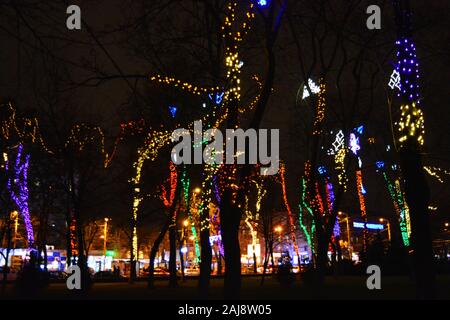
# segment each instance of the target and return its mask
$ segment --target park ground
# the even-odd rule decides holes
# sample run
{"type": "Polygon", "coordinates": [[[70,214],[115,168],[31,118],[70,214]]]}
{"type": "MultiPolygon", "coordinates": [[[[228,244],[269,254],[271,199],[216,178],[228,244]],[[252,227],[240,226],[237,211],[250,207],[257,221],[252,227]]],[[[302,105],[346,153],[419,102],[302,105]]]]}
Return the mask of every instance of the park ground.
{"type": "MultiPolygon", "coordinates": [[[[382,277],[381,290],[369,290],[366,285],[366,278],[357,276],[341,276],[339,277],[327,277],[322,292],[315,292],[298,278],[291,287],[283,287],[272,277],[266,278],[264,285],[260,284],[261,277],[243,277],[241,299],[246,300],[299,300],[322,299],[356,300],[367,299],[373,300],[388,299],[415,299],[415,292],[414,285],[408,277],[382,277]]],[[[92,289],[87,296],[80,298],[96,300],[136,300],[195,300],[200,298],[197,288],[198,281],[194,279],[188,279],[184,281],[180,280],[177,288],[168,288],[168,281],[162,280],[157,280],[154,289],[148,289],[146,281],[138,281],[133,284],[129,284],[125,282],[113,283],[95,283],[92,289]]],[[[55,300],[79,299],[80,297],[67,289],[65,283],[53,283],[33,299],[55,300]]],[[[450,300],[450,275],[437,277],[436,299],[450,300]]],[[[223,299],[223,279],[215,278],[211,280],[211,286],[208,299],[223,299]]],[[[14,299],[23,298],[16,293],[14,283],[9,283],[1,299],[14,299]]]]}

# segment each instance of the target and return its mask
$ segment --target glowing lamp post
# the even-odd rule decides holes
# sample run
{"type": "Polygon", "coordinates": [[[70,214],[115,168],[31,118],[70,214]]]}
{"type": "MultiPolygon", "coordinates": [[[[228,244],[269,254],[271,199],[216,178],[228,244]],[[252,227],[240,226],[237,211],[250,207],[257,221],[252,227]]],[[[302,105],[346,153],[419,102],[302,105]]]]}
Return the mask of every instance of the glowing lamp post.
{"type": "MultiPolygon", "coordinates": [[[[181,240],[183,243],[184,244],[182,248],[181,249],[181,254],[185,254],[185,258],[183,264],[184,264],[183,269],[185,268],[188,258],[188,248],[186,236],[187,232],[187,228],[189,225],[189,220],[187,219],[183,221],[183,226],[181,232],[181,240]]],[[[183,278],[184,276],[184,271],[183,273],[183,278]]]]}
{"type": "Polygon", "coordinates": [[[181,231],[182,231],[182,235],[181,237],[186,247],[186,242],[185,231],[186,233],[185,229],[189,226],[189,219],[188,221],[187,219],[183,221],[183,227],[181,231]]]}
{"type": "Polygon", "coordinates": [[[108,218],[104,218],[104,231],[103,235],[104,249],[104,269],[106,269],[106,264],[107,246],[107,230],[108,222],[111,220],[108,218]]]}

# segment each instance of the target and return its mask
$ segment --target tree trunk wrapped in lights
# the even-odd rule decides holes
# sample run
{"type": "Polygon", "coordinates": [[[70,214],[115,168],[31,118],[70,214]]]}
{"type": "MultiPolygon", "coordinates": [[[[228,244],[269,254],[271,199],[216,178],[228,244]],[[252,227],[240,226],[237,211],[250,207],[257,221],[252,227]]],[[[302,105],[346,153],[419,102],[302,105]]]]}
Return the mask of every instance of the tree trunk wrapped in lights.
{"type": "Polygon", "coordinates": [[[193,198],[191,202],[190,191],[190,180],[187,176],[187,171],[184,169],[181,180],[183,195],[185,206],[187,212],[190,225],[195,248],[194,264],[197,264],[200,256],[200,251],[199,240],[197,232],[196,224],[194,219],[192,210],[191,206],[196,204],[193,198]]]}
{"type": "Polygon", "coordinates": [[[283,198],[286,209],[288,213],[289,224],[290,228],[289,232],[294,246],[295,253],[297,254],[298,260],[299,261],[300,261],[300,257],[298,243],[296,235],[296,226],[292,210],[288,201],[286,186],[285,175],[285,165],[281,163],[280,174],[280,179],[281,181],[283,198]]]}
{"type": "MultiPolygon", "coordinates": [[[[33,228],[30,217],[28,198],[29,200],[28,179],[28,171],[30,155],[26,154],[22,160],[23,145],[21,143],[17,148],[16,159],[14,163],[12,176],[12,180],[10,174],[7,181],[7,187],[13,200],[17,206],[25,224],[27,236],[27,243],[30,250],[34,248],[34,235],[33,228]]],[[[5,168],[8,173],[9,167],[9,161],[6,153],[4,154],[5,160],[5,168]]]]}
{"type": "MultiPolygon", "coordinates": [[[[273,1],[259,4],[266,26],[266,49],[268,53],[268,68],[265,82],[263,85],[255,75],[253,79],[258,83],[261,93],[256,95],[252,101],[246,106],[241,106],[241,69],[244,63],[239,59],[240,47],[244,37],[248,32],[255,17],[255,4],[253,0],[243,4],[246,8],[243,21],[238,21],[238,1],[230,0],[226,5],[225,19],[221,31],[225,48],[225,64],[226,82],[225,86],[202,87],[172,78],[159,75],[149,76],[150,81],[182,90],[194,95],[215,94],[222,92],[220,107],[204,116],[201,121],[217,128],[224,124],[226,128],[235,129],[239,123],[239,115],[252,109],[256,110],[250,127],[257,129],[259,126],[272,90],[275,72],[275,56],[272,49],[278,33],[285,6],[284,1],[280,2],[273,1]]],[[[237,171],[235,167],[230,171],[224,166],[217,176],[224,176],[230,174],[231,179],[225,188],[220,189],[220,222],[226,266],[225,285],[227,296],[235,299],[240,287],[240,252],[238,232],[244,208],[245,198],[249,184],[238,182],[240,178],[248,182],[251,171],[249,167],[237,171]],[[235,188],[236,184],[232,181],[239,183],[239,188],[235,188]]],[[[161,148],[171,143],[171,130],[151,131],[146,139],[144,147],[139,150],[138,160],[135,164],[136,176],[132,179],[135,186],[139,185],[143,163],[148,159],[154,160],[161,148]]],[[[133,217],[135,217],[140,200],[139,189],[135,193],[135,202],[133,208],[133,217]]],[[[189,131],[193,130],[192,125],[188,125],[189,131]]]]}
{"type": "Polygon", "coordinates": [[[397,123],[398,133],[397,146],[400,158],[402,176],[404,181],[406,201],[409,207],[411,226],[411,246],[413,258],[414,273],[416,280],[418,296],[422,298],[432,298],[434,294],[435,275],[428,209],[430,193],[425,177],[425,173],[422,162],[421,150],[424,143],[424,122],[423,113],[420,107],[421,103],[419,92],[419,66],[416,55],[416,49],[412,38],[410,0],[393,0],[398,30],[398,38],[396,42],[397,50],[397,61],[396,70],[400,75],[400,82],[398,95],[400,106],[400,117],[397,123]]]}
{"type": "Polygon", "coordinates": [[[167,191],[164,185],[161,186],[161,199],[166,209],[166,219],[160,232],[154,242],[150,251],[148,285],[149,288],[154,288],[154,263],[157,253],[167,231],[169,230],[170,243],[171,247],[171,258],[169,262],[171,267],[171,275],[170,286],[176,286],[176,262],[173,256],[174,252],[176,255],[176,225],[178,209],[179,197],[181,189],[181,183],[178,183],[178,171],[176,166],[171,161],[170,166],[170,176],[169,180],[170,186],[169,196],[167,196],[167,191]]]}
{"type": "MultiPolygon", "coordinates": [[[[389,179],[387,173],[383,170],[382,174],[387,186],[388,191],[394,206],[397,217],[399,221],[399,226],[403,245],[406,247],[410,247],[410,228],[409,209],[406,204],[404,200],[404,196],[400,188],[400,181],[396,180],[394,185],[389,179]]],[[[379,163],[379,169],[381,169],[384,164],[379,163]]]]}

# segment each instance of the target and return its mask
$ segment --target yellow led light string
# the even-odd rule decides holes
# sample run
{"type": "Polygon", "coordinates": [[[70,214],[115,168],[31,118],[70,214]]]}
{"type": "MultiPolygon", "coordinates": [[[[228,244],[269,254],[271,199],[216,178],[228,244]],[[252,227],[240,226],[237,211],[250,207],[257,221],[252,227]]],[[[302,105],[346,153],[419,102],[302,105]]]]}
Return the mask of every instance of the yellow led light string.
{"type": "Polygon", "coordinates": [[[32,144],[38,142],[45,151],[50,154],[55,153],[49,149],[45,143],[40,132],[38,118],[25,118],[21,119],[22,123],[20,127],[24,129],[19,129],[18,120],[16,116],[16,111],[11,102],[0,105],[0,114],[7,116],[0,121],[1,125],[1,135],[5,140],[9,140],[13,136],[18,136],[23,143],[29,138],[32,144]]]}
{"type": "Polygon", "coordinates": [[[119,133],[114,142],[111,154],[106,151],[105,138],[103,131],[99,126],[91,126],[84,124],[78,124],[73,127],[65,144],[66,148],[72,145],[77,148],[77,151],[83,151],[85,146],[97,140],[100,153],[101,153],[104,159],[104,167],[107,168],[115,156],[119,144],[123,139],[127,131],[142,133],[145,123],[142,119],[136,123],[131,121],[125,124],[121,124],[119,133]]]}
{"type": "MultiPolygon", "coordinates": [[[[221,116],[216,120],[216,128],[228,117],[228,102],[230,98],[238,102],[240,99],[240,78],[239,78],[241,63],[238,58],[238,48],[237,44],[242,40],[243,35],[248,32],[250,25],[249,20],[254,19],[255,15],[251,11],[254,5],[250,3],[250,9],[246,15],[247,19],[242,26],[242,30],[237,32],[233,35],[231,28],[235,20],[235,12],[238,1],[233,1],[228,4],[228,13],[226,16],[224,25],[221,30],[225,31],[223,35],[225,39],[233,38],[231,42],[233,46],[227,45],[226,50],[225,64],[227,69],[227,79],[232,85],[226,90],[217,86],[212,88],[205,88],[197,86],[168,77],[164,77],[159,75],[149,77],[150,81],[170,86],[198,95],[217,92],[224,90],[223,109],[225,110],[221,116]]],[[[138,210],[141,200],[139,184],[140,184],[143,165],[146,159],[155,160],[158,155],[159,150],[171,142],[171,131],[164,130],[160,132],[156,131],[151,131],[145,140],[144,146],[138,150],[138,160],[134,163],[135,175],[132,179],[134,186],[133,217],[137,217],[138,210]]],[[[211,114],[207,114],[203,119],[211,120],[215,115],[214,110],[211,114]]],[[[259,96],[251,103],[250,108],[258,102],[259,96]]],[[[190,126],[192,132],[192,122],[190,126]]],[[[254,79],[259,80],[256,76],[254,79]]]]}
{"type": "Polygon", "coordinates": [[[239,58],[239,43],[242,42],[243,38],[249,31],[251,24],[250,22],[255,18],[254,10],[254,4],[250,2],[249,7],[247,11],[245,20],[237,31],[233,31],[233,25],[236,20],[236,13],[237,1],[232,1],[227,5],[228,11],[222,29],[222,34],[226,44],[225,55],[226,78],[229,85],[224,94],[224,105],[225,113],[229,113],[228,108],[230,107],[229,102],[232,101],[238,105],[241,97],[241,81],[240,76],[242,64],[239,58]]]}
{"type": "Polygon", "coordinates": [[[264,183],[262,180],[259,184],[259,182],[255,180],[253,180],[257,189],[257,200],[255,206],[256,210],[255,213],[255,221],[259,221],[259,215],[261,208],[261,204],[262,200],[265,196],[267,192],[267,191],[264,187],[264,183]]]}
{"type": "Polygon", "coordinates": [[[347,187],[348,179],[345,168],[345,159],[347,151],[345,145],[345,143],[338,151],[335,156],[335,168],[338,172],[338,176],[339,186],[340,184],[343,188],[344,193],[345,192],[347,191],[347,187]]]}
{"type": "MultiPolygon", "coordinates": [[[[243,36],[247,33],[250,27],[250,20],[254,19],[255,15],[252,11],[254,7],[253,3],[249,4],[249,9],[246,15],[247,20],[244,22],[241,30],[233,33],[231,29],[236,18],[235,13],[237,5],[237,1],[232,1],[227,5],[228,10],[222,30],[224,38],[232,38],[233,45],[228,45],[226,48],[225,64],[227,69],[227,78],[233,85],[224,91],[224,97],[225,113],[216,121],[216,128],[227,118],[227,102],[231,96],[239,102],[240,96],[240,81],[239,77],[241,67],[237,52],[238,48],[237,44],[241,41],[243,36]]],[[[159,150],[170,142],[169,132],[165,131],[162,133],[150,132],[146,140],[146,145],[139,151],[140,157],[148,158],[150,154],[153,161],[156,158],[159,150]],[[152,147],[152,151],[147,150],[152,147]],[[157,138],[155,135],[159,135],[157,138]]],[[[194,94],[203,94],[223,91],[224,89],[218,86],[213,88],[204,88],[197,86],[168,77],[163,77],[158,75],[150,77],[150,80],[184,90],[194,94]]],[[[259,96],[252,101],[250,107],[255,105],[259,98],[259,96]]],[[[211,114],[204,116],[203,120],[210,120],[211,114]]],[[[258,77],[254,76],[255,80],[260,83],[258,77]]],[[[141,163],[143,159],[138,159],[138,163],[141,163]]],[[[136,165],[136,169],[139,170],[139,165],[136,165]]]]}
{"type": "MultiPolygon", "coordinates": [[[[140,185],[142,176],[142,169],[146,159],[150,159],[154,160],[157,156],[160,148],[170,141],[171,135],[171,131],[156,132],[150,132],[145,140],[144,147],[138,149],[138,157],[137,161],[133,165],[135,172],[135,176],[131,180],[134,187],[133,192],[134,190],[132,211],[133,215],[133,221],[137,221],[138,212],[140,204],[142,200],[140,185]]],[[[137,250],[137,235],[133,230],[133,247],[135,243],[136,245],[135,250],[137,250]]]]}
{"type": "MultiPolygon", "coordinates": [[[[130,122],[120,125],[120,131],[113,146],[111,154],[106,151],[104,134],[102,130],[99,126],[92,126],[85,124],[80,124],[74,125],[71,129],[68,137],[64,145],[66,148],[70,146],[75,147],[77,151],[81,151],[89,144],[97,140],[99,144],[99,150],[104,158],[104,164],[105,168],[110,164],[117,150],[119,144],[122,140],[127,130],[142,132],[144,124],[143,119],[136,123],[130,122]]],[[[8,115],[5,119],[0,121],[1,125],[1,135],[5,140],[9,140],[14,135],[18,136],[23,141],[29,138],[31,143],[39,143],[42,148],[49,154],[56,154],[46,144],[43,139],[40,130],[38,118],[26,118],[19,120],[22,122],[20,126],[16,116],[16,111],[10,102],[6,104],[2,104],[0,112],[8,115]],[[19,126],[23,128],[19,130],[19,126]]]]}
{"type": "Polygon", "coordinates": [[[409,138],[416,139],[417,144],[421,146],[424,144],[425,127],[424,126],[424,118],[422,110],[417,107],[415,101],[410,104],[401,105],[400,109],[401,113],[400,119],[398,123],[399,139],[400,144],[403,145],[409,138]]]}
{"type": "Polygon", "coordinates": [[[437,179],[440,183],[444,183],[444,181],[442,177],[442,175],[450,175],[450,171],[436,167],[426,166],[424,166],[424,170],[431,176],[437,179]]]}
{"type": "MultiPolygon", "coordinates": [[[[82,151],[88,144],[93,143],[96,139],[99,143],[99,150],[104,157],[104,166],[107,167],[110,163],[116,152],[118,144],[123,138],[126,129],[134,128],[134,123],[130,122],[127,124],[122,124],[118,137],[117,137],[110,157],[105,148],[105,139],[104,134],[101,128],[97,126],[93,127],[85,124],[78,124],[71,128],[69,136],[65,143],[65,147],[75,147],[77,151],[82,151]]],[[[39,142],[43,149],[50,154],[54,154],[54,152],[48,148],[44,141],[40,132],[38,118],[27,118],[23,119],[23,130],[20,130],[17,123],[16,112],[11,103],[1,105],[2,109],[6,107],[6,112],[8,116],[5,120],[1,120],[1,132],[2,136],[5,140],[9,140],[11,136],[16,135],[22,140],[30,138],[32,143],[39,142]]],[[[133,205],[133,217],[137,220],[137,210],[141,199],[138,195],[134,200],[133,205]]],[[[133,229],[133,252],[137,257],[137,235],[136,228],[133,229]]],[[[140,182],[140,173],[142,166],[140,166],[137,176],[140,182]]],[[[137,186],[134,193],[139,194],[139,189],[137,186]]],[[[141,127],[138,131],[142,131],[141,127]]]]}
{"type": "Polygon", "coordinates": [[[162,84],[188,92],[194,95],[199,95],[206,94],[215,93],[223,91],[223,88],[219,87],[220,86],[215,87],[205,88],[201,87],[185,82],[183,82],[174,78],[166,77],[159,75],[149,77],[150,81],[155,82],[162,84]]]}
{"type": "Polygon", "coordinates": [[[322,125],[325,118],[326,104],[326,87],[324,82],[322,78],[320,80],[320,90],[318,94],[318,99],[316,109],[316,113],[314,122],[313,127],[313,135],[320,135],[322,132],[322,125]]]}
{"type": "Polygon", "coordinates": [[[93,142],[97,138],[99,142],[99,146],[101,154],[106,154],[106,159],[108,156],[104,149],[105,141],[104,134],[100,127],[96,126],[94,127],[84,124],[80,124],[74,126],[71,130],[68,138],[65,144],[66,149],[67,148],[72,145],[77,148],[77,151],[83,151],[85,146],[93,142]],[[92,134],[83,134],[83,131],[88,132],[92,132],[92,134]]]}

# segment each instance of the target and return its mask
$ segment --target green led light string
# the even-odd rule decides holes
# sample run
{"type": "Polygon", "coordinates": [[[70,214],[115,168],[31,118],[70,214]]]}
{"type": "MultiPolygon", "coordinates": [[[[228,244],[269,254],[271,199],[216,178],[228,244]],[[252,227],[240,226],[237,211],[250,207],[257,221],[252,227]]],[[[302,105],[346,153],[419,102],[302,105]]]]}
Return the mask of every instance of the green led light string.
{"type": "Polygon", "coordinates": [[[307,181],[304,177],[302,180],[302,194],[300,202],[298,206],[299,208],[299,222],[302,230],[306,238],[307,242],[311,249],[312,256],[314,256],[315,252],[314,236],[315,230],[315,224],[313,211],[308,202],[306,193],[307,191],[307,181]],[[309,232],[307,226],[304,220],[304,214],[305,210],[311,218],[311,226],[309,232]]]}
{"type": "Polygon", "coordinates": [[[198,263],[198,258],[200,255],[200,249],[198,241],[197,232],[195,226],[195,222],[192,216],[192,214],[190,208],[190,197],[189,192],[190,184],[190,180],[187,176],[186,171],[183,171],[181,180],[183,188],[184,198],[189,220],[190,221],[191,229],[192,234],[194,238],[195,248],[195,256],[194,263],[198,263]]]}
{"type": "MultiPolygon", "coordinates": [[[[406,202],[404,201],[402,193],[398,193],[397,187],[392,184],[389,180],[387,176],[386,172],[383,172],[383,176],[386,183],[391,198],[394,204],[395,209],[400,221],[400,229],[404,245],[407,247],[410,245],[408,232],[405,213],[405,206],[406,202]]],[[[396,185],[400,187],[398,179],[396,180],[396,185]]]]}

